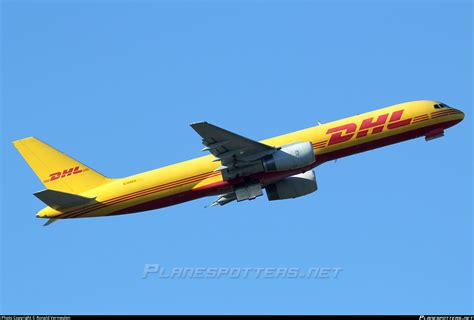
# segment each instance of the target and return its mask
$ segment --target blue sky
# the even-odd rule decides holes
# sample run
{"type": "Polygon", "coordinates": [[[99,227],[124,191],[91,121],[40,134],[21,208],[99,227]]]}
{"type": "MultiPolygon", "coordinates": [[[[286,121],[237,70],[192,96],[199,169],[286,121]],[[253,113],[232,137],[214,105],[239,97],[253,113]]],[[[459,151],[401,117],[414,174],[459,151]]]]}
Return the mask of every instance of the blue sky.
{"type": "Polygon", "coordinates": [[[2,80],[1,103],[2,121],[1,280],[0,313],[88,314],[95,313],[416,313],[473,313],[472,162],[472,3],[451,1],[389,2],[245,1],[72,2],[67,4],[51,2],[2,1],[2,80]],[[266,198],[204,210],[211,197],[152,212],[107,218],[60,221],[46,228],[34,215],[44,205],[31,194],[44,188],[11,144],[13,140],[34,135],[110,177],[122,177],[201,155],[200,139],[188,124],[205,120],[258,140],[417,98],[439,100],[465,111],[466,120],[446,132],[446,137],[426,143],[422,138],[329,163],[315,169],[320,190],[309,196],[285,202],[268,202],[266,198]],[[167,268],[180,267],[342,267],[338,278],[322,279],[178,279],[142,278],[145,264],[159,264],[167,268]]]}

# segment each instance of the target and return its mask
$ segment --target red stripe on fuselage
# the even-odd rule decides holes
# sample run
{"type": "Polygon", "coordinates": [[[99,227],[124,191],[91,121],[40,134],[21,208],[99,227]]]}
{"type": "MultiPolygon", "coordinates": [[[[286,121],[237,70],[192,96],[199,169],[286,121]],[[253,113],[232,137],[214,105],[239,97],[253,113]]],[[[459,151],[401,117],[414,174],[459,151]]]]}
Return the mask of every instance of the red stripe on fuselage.
{"type": "Polygon", "coordinates": [[[451,115],[460,114],[460,112],[454,111],[445,113],[442,114],[432,115],[432,119],[443,117],[451,115]]]}
{"type": "Polygon", "coordinates": [[[450,110],[445,110],[437,112],[434,112],[430,114],[432,115],[430,116],[435,117],[448,114],[457,114],[461,113],[461,112],[457,110],[449,109],[450,110]]]}

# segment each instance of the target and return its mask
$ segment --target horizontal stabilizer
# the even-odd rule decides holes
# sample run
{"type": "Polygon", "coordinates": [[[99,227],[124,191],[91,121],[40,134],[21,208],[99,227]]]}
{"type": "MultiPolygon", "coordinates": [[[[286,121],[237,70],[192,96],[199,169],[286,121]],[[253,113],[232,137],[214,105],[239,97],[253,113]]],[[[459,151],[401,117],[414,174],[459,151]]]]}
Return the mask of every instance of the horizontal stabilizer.
{"type": "Polygon", "coordinates": [[[47,205],[52,208],[56,210],[60,210],[83,205],[88,204],[95,201],[95,197],[93,198],[84,197],[79,195],[64,192],[48,189],[34,193],[35,196],[42,201],[47,205]]]}
{"type": "Polygon", "coordinates": [[[53,223],[59,219],[57,219],[52,218],[48,220],[43,226],[47,226],[51,224],[52,223],[53,223]]]}

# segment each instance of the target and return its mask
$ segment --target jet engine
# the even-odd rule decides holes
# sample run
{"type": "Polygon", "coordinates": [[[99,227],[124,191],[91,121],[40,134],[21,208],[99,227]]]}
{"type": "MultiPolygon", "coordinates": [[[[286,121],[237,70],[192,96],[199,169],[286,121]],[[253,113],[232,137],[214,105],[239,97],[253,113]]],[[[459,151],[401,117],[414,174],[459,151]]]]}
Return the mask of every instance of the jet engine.
{"type": "Polygon", "coordinates": [[[282,171],[296,169],[301,168],[314,162],[315,160],[312,143],[310,142],[298,142],[293,144],[284,145],[278,150],[272,154],[264,157],[262,161],[263,167],[266,172],[282,171]]]}
{"type": "Polygon", "coordinates": [[[304,173],[299,174],[286,178],[275,183],[269,185],[265,187],[268,199],[269,201],[295,198],[309,194],[317,190],[317,184],[315,176],[314,171],[311,170],[304,173]]]}

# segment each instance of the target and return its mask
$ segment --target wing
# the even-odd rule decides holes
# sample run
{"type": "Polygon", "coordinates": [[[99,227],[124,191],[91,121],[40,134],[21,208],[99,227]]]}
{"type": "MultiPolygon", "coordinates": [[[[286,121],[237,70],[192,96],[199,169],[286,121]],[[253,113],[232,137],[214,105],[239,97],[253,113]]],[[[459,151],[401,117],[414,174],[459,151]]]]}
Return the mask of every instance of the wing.
{"type": "Polygon", "coordinates": [[[198,122],[190,125],[202,138],[202,142],[205,147],[202,151],[209,151],[216,158],[212,161],[220,161],[222,165],[215,170],[221,171],[224,179],[227,180],[240,176],[245,176],[263,170],[260,160],[267,155],[271,154],[278,149],[250,139],[211,124],[206,122],[198,122]]]}

